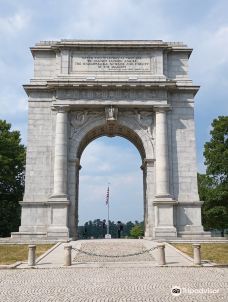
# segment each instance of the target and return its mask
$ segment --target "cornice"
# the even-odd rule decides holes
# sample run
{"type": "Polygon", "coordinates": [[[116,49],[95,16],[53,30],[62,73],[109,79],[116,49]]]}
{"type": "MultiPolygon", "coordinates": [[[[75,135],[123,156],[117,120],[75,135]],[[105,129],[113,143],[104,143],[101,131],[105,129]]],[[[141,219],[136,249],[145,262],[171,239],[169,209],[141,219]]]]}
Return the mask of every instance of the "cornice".
{"type": "Polygon", "coordinates": [[[54,80],[50,80],[43,84],[38,84],[34,83],[22,85],[28,96],[30,92],[39,91],[55,91],[59,89],[76,89],[80,88],[89,89],[96,89],[100,88],[100,89],[104,88],[109,89],[124,89],[128,88],[135,89],[139,89],[141,88],[146,89],[150,88],[151,89],[165,90],[170,92],[181,91],[191,92],[195,95],[199,90],[200,86],[196,85],[178,85],[176,81],[162,81],[154,82],[156,81],[150,82],[122,82],[108,81],[110,82],[103,81],[99,81],[94,82],[84,81],[54,80]]]}
{"type": "Polygon", "coordinates": [[[33,55],[37,51],[59,51],[62,49],[86,48],[97,49],[104,49],[102,48],[109,49],[150,49],[155,48],[166,49],[170,51],[184,51],[190,54],[192,51],[192,49],[187,47],[188,46],[181,42],[167,42],[160,40],[78,40],[65,39],[58,41],[41,41],[34,46],[30,48],[33,55]]]}

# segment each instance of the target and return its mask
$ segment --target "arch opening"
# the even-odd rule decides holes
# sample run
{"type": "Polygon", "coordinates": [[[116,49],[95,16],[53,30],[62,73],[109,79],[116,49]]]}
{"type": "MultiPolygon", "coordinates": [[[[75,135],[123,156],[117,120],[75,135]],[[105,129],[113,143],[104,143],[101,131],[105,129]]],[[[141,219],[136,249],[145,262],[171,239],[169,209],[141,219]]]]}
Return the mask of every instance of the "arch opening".
{"type": "Polygon", "coordinates": [[[138,134],[131,129],[125,126],[117,124],[115,124],[111,126],[106,124],[107,125],[102,125],[94,128],[87,133],[82,139],[77,151],[77,155],[76,157],[80,159],[83,152],[87,145],[94,140],[100,137],[105,136],[112,137],[119,136],[124,138],[131,142],[138,150],[140,154],[142,161],[146,158],[145,148],[144,147],[141,139],[138,134]]]}
{"type": "MultiPolygon", "coordinates": [[[[138,181],[128,190],[134,192],[135,188],[139,187],[139,182],[142,186],[139,188],[139,192],[135,192],[136,196],[142,195],[138,199],[138,209],[141,213],[141,218],[136,216],[134,220],[146,221],[146,198],[145,189],[146,191],[145,182],[145,173],[139,169],[143,167],[144,161],[146,158],[146,154],[142,139],[140,137],[137,132],[130,128],[120,124],[116,123],[108,123],[94,127],[91,129],[81,138],[77,148],[76,156],[81,165],[82,156],[84,153],[85,149],[89,148],[90,143],[94,142],[98,139],[101,139],[101,137],[120,138],[127,140],[128,144],[132,146],[135,150],[139,158],[138,159],[135,164],[137,165],[134,170],[138,171],[138,181]]],[[[81,201],[81,190],[79,184],[79,177],[81,183],[81,175],[83,175],[81,170],[79,174],[79,171],[81,167],[80,164],[76,170],[76,178],[75,183],[76,187],[75,194],[75,206],[71,205],[76,209],[71,211],[71,219],[73,223],[70,228],[71,229],[72,237],[78,237],[78,225],[80,225],[82,220],[78,215],[78,210],[80,209],[81,201]],[[74,230],[72,230],[72,225],[76,232],[76,236],[74,236],[74,230]],[[75,216],[72,217],[73,211],[75,216]]],[[[100,198],[105,203],[105,192],[107,189],[107,184],[109,180],[107,179],[104,184],[100,198]]],[[[126,205],[126,206],[119,210],[122,211],[127,211],[131,206],[130,204],[126,205]]],[[[114,220],[116,220],[118,216],[114,216],[114,220]]],[[[125,198],[131,199],[130,195],[125,198]]],[[[132,219],[132,214],[130,220],[132,219]]],[[[120,197],[116,197],[117,199],[120,197]]]]}
{"type": "Polygon", "coordinates": [[[106,195],[108,183],[110,183],[110,197],[109,201],[110,207],[110,217],[111,225],[110,232],[113,237],[117,237],[117,232],[116,223],[120,220],[124,225],[123,235],[126,236],[135,221],[144,222],[143,211],[144,213],[143,200],[143,190],[142,171],[140,170],[141,160],[139,152],[131,142],[118,136],[110,138],[105,135],[89,143],[83,152],[80,163],[82,167],[80,171],[80,181],[78,209],[78,234],[79,238],[90,238],[91,235],[95,238],[102,238],[104,235],[101,224],[104,218],[107,223],[107,214],[106,195]],[[87,233],[83,234],[84,228],[82,227],[87,221],[87,233]]]}

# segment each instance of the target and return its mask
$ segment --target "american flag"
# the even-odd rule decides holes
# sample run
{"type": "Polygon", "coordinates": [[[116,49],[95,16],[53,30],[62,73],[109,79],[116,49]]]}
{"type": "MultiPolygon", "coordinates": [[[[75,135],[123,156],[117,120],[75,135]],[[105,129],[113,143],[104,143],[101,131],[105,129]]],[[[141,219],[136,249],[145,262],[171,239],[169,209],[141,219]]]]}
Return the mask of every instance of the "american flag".
{"type": "Polygon", "coordinates": [[[107,189],[106,200],[106,205],[110,204],[109,203],[109,185],[107,189]]]}

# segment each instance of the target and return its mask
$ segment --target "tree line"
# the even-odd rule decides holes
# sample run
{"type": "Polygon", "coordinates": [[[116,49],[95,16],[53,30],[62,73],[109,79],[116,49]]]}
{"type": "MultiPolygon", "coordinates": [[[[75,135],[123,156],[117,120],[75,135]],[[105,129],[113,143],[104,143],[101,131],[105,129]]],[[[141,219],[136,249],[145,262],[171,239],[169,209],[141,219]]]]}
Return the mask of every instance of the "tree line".
{"type": "MultiPolygon", "coordinates": [[[[94,219],[96,220],[86,222],[83,226],[79,226],[78,229],[78,235],[79,239],[83,239],[98,238],[104,238],[106,233],[107,233],[107,223],[104,223],[103,220],[98,219],[94,219]]],[[[141,236],[143,236],[144,223],[142,222],[135,221],[134,223],[131,221],[129,221],[125,223],[122,222],[121,238],[122,237],[128,237],[137,238],[141,236]]],[[[112,238],[117,238],[118,236],[118,224],[113,221],[109,221],[109,234],[111,234],[112,238]]]]}
{"type": "MultiPolygon", "coordinates": [[[[198,174],[198,185],[200,200],[204,201],[202,208],[202,222],[205,230],[209,230],[216,229],[221,231],[221,235],[224,236],[224,232],[228,227],[228,116],[220,116],[213,120],[212,125],[210,133],[211,136],[210,141],[205,143],[204,148],[204,153],[206,173],[202,174],[198,174]]],[[[20,217],[21,211],[19,201],[23,199],[24,186],[25,158],[26,148],[21,142],[20,131],[11,130],[11,125],[4,120],[0,120],[0,237],[5,237],[10,236],[10,233],[18,230],[20,223],[20,217]]],[[[101,220],[97,219],[93,221],[89,221],[83,226],[79,226],[79,235],[83,238],[88,237],[100,238],[102,236],[100,226],[101,220]]],[[[131,236],[131,230],[135,228],[137,235],[142,233],[142,223],[128,221],[124,224],[122,236],[131,236]]],[[[110,233],[114,239],[117,232],[115,223],[110,220],[110,233]]]]}

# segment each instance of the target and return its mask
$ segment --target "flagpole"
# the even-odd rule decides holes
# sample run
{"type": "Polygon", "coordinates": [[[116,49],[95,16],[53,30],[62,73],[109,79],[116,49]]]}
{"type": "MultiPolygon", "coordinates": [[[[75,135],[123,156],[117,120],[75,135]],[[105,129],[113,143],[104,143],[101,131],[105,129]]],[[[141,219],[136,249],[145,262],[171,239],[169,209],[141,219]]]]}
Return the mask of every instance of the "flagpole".
{"type": "Polygon", "coordinates": [[[109,234],[109,201],[108,203],[108,214],[107,227],[107,234],[109,234]]]}
{"type": "Polygon", "coordinates": [[[108,215],[107,222],[107,233],[105,237],[106,239],[110,239],[111,237],[111,235],[109,233],[109,217],[110,211],[109,213],[110,207],[109,207],[110,191],[110,183],[108,183],[108,187],[107,191],[106,198],[107,212],[108,210],[107,215],[108,213],[107,217],[108,215]]]}

